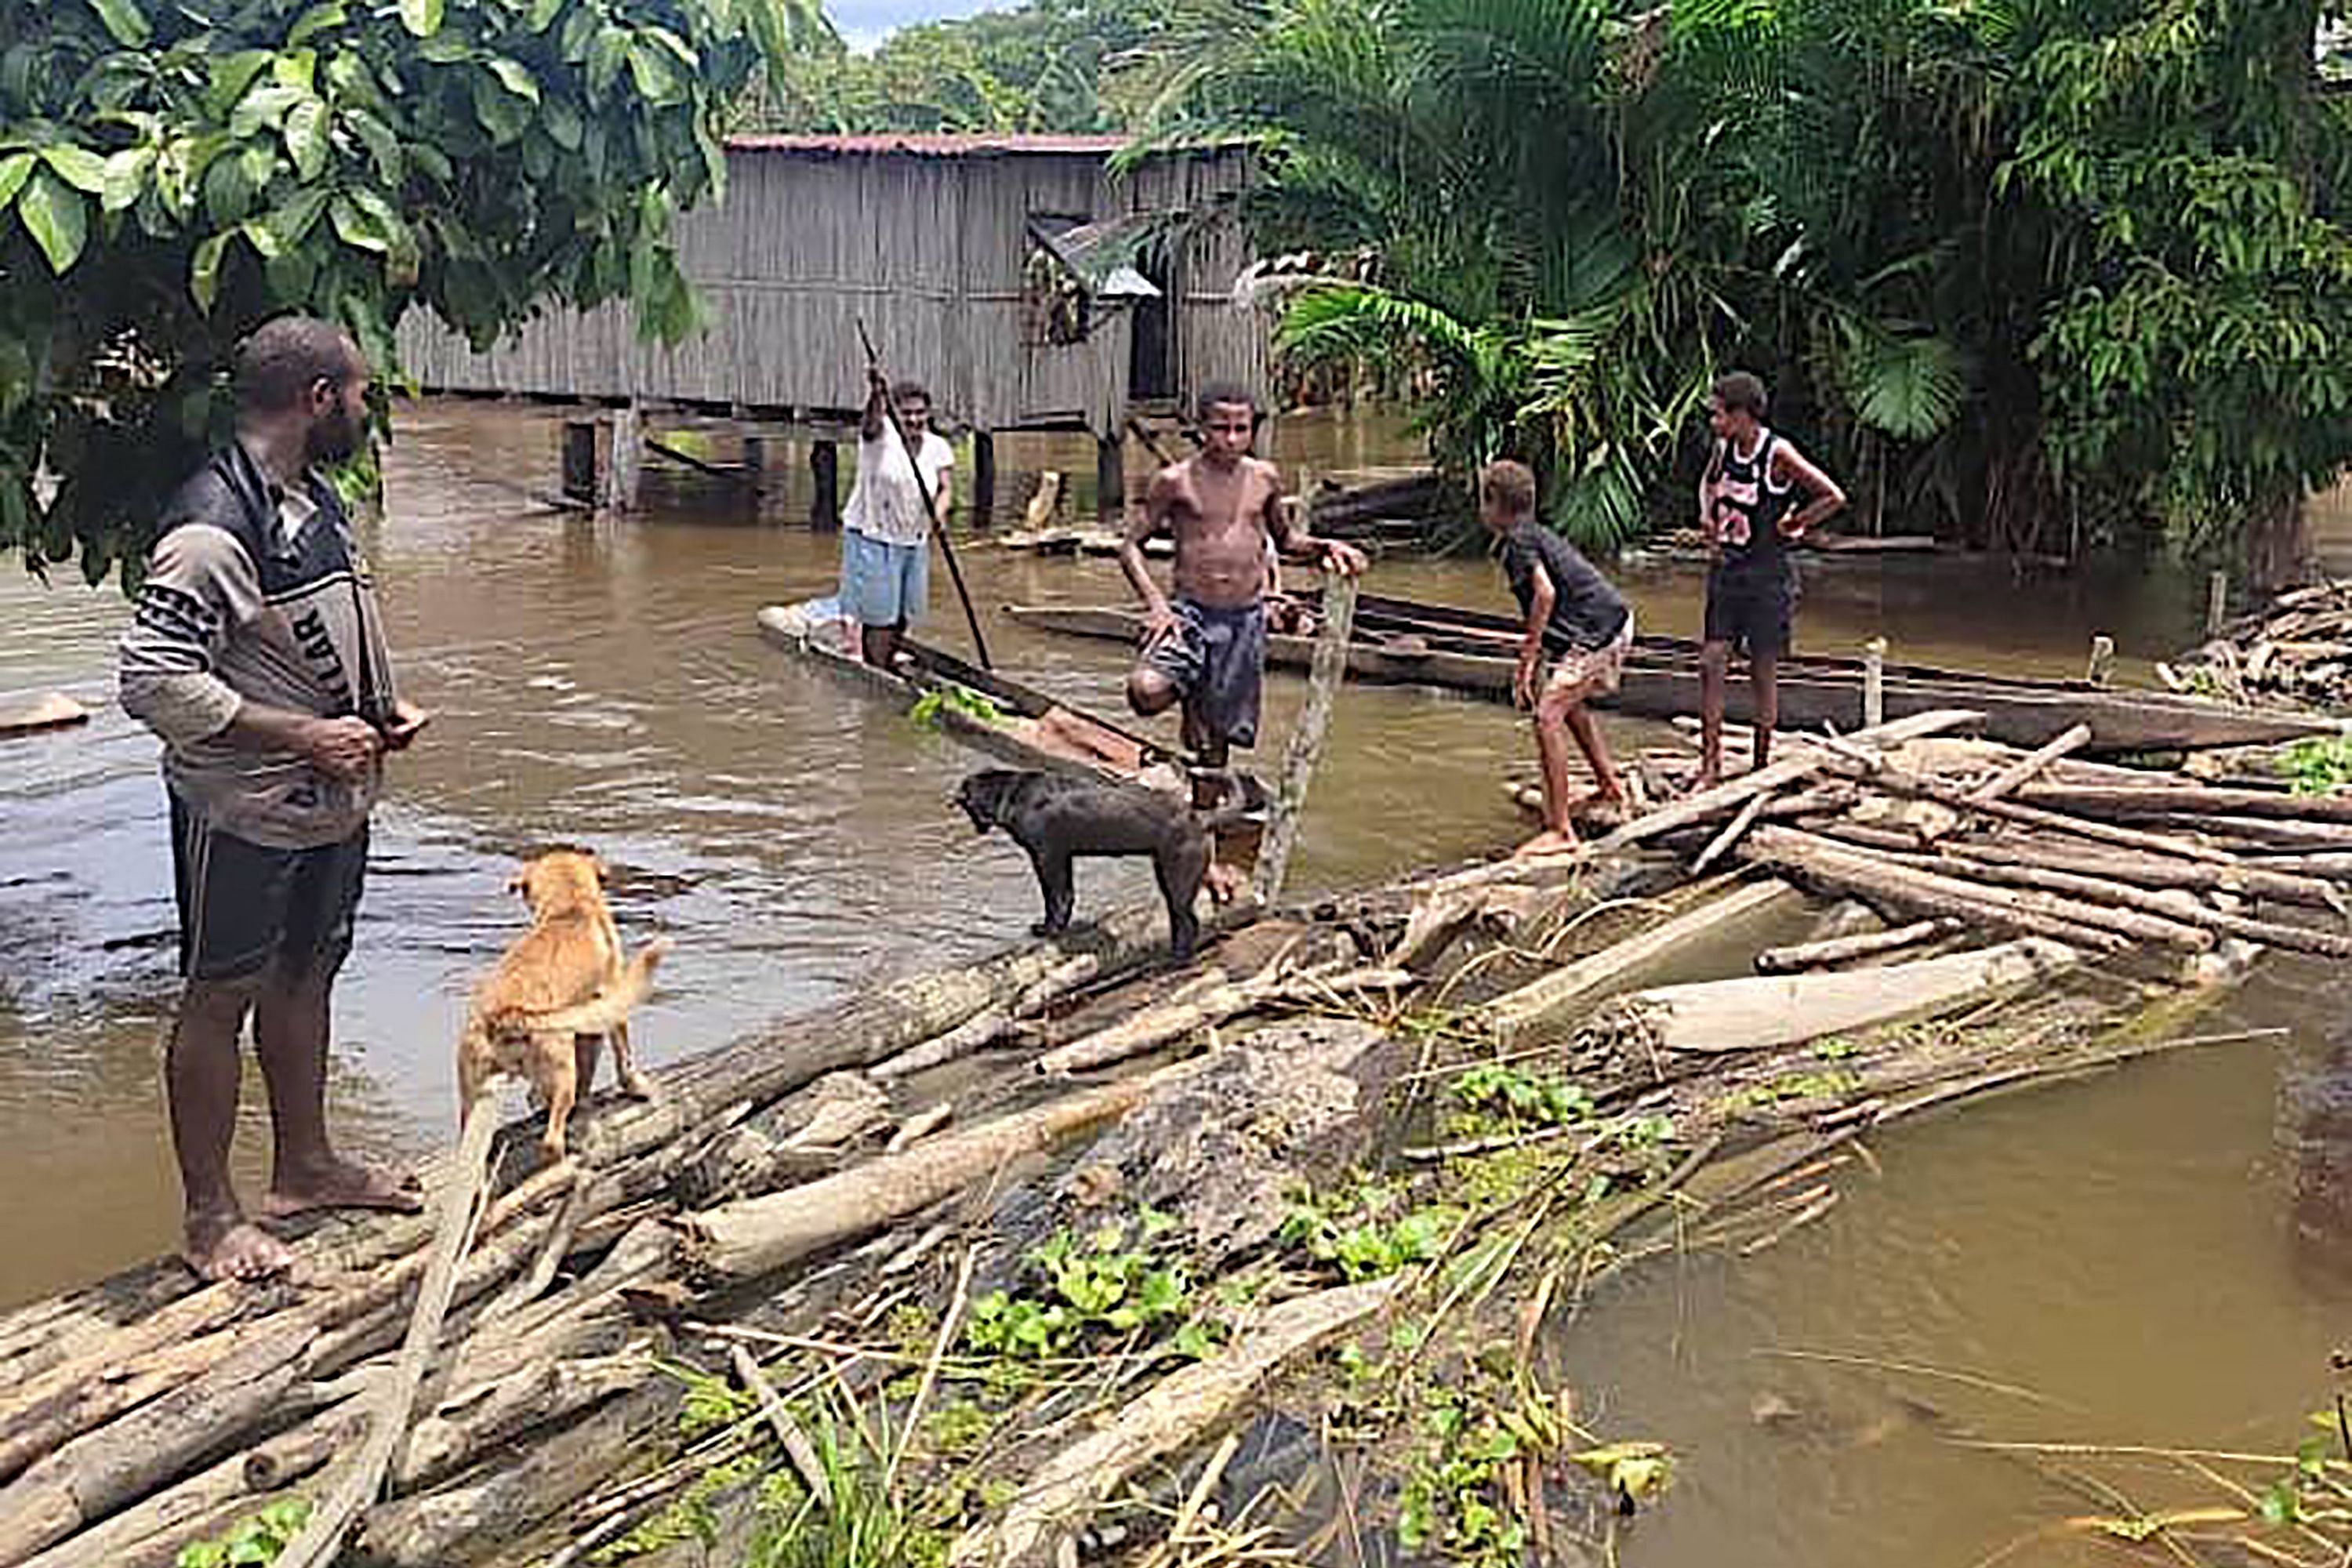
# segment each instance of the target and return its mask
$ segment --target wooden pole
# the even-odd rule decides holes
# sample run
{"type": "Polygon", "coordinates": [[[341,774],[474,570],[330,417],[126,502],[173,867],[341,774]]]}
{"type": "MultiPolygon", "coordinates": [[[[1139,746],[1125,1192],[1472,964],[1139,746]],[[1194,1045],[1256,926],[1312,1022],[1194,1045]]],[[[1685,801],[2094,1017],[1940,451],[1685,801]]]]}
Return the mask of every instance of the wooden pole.
{"type": "Polygon", "coordinates": [[[973,482],[971,519],[975,531],[985,531],[992,527],[996,500],[997,472],[992,431],[975,428],[971,435],[973,482]]]}
{"type": "Polygon", "coordinates": [[[563,428],[561,464],[561,493],[566,498],[593,505],[597,496],[596,427],[593,420],[566,420],[563,428]]]}
{"type": "Polygon", "coordinates": [[[2092,728],[2086,724],[2077,724],[2015,763],[1968,797],[1972,804],[1999,800],[2036,776],[2052,763],[2087,744],[2093,737],[2092,728]]]}
{"type": "Polygon", "coordinates": [[[766,436],[754,432],[746,432],[741,438],[742,462],[742,476],[746,484],[755,494],[764,491],[766,485],[767,454],[768,441],[766,436]]]}
{"type": "Polygon", "coordinates": [[[1863,655],[1864,677],[1864,721],[1866,728],[1875,728],[1885,723],[1885,663],[1889,643],[1884,637],[1874,637],[1865,644],[1863,655]]]}
{"type": "Polygon", "coordinates": [[[813,531],[820,533],[838,531],[842,525],[838,446],[834,440],[817,440],[811,448],[810,461],[814,487],[810,522],[813,531]]]}
{"type": "Polygon", "coordinates": [[[1323,752],[1335,698],[1344,672],[1357,608],[1360,577],[1335,573],[1328,575],[1323,599],[1324,623],[1318,635],[1305,704],[1291,734],[1273,805],[1269,828],[1255,868],[1255,891],[1261,903],[1271,904],[1280,892],[1297,836],[1297,823],[1315,769],[1323,752]]]}
{"type": "Polygon", "coordinates": [[[2104,689],[2109,684],[2116,648],[2114,638],[2102,634],[2094,636],[2085,674],[2086,682],[2095,689],[2104,689]]]}
{"type": "Polygon", "coordinates": [[[639,402],[634,397],[614,412],[608,506],[618,511],[635,511],[639,504],[643,447],[643,416],[639,402]]]}
{"type": "Polygon", "coordinates": [[[2206,627],[2206,634],[2209,638],[2220,636],[2226,621],[2229,579],[2226,572],[2215,571],[2210,574],[2206,627]]]}
{"type": "Polygon", "coordinates": [[[1115,433],[1097,439],[1097,517],[1099,524],[1107,529],[1118,530],[1124,523],[1125,493],[1123,441],[1119,434],[1115,433]]]}

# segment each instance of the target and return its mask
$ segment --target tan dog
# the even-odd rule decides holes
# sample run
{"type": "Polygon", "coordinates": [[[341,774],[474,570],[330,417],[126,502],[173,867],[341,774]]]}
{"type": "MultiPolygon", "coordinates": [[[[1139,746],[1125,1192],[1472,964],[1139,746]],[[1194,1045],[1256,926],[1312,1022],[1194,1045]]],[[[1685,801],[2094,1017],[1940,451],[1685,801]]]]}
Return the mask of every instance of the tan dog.
{"type": "Polygon", "coordinates": [[[532,928],[514,942],[476,991],[457,1051],[462,1120],[498,1074],[523,1076],[548,1110],[542,1147],[551,1161],[565,1156],[567,1119],[580,1094],[593,1083],[597,1054],[595,1037],[610,1036],[621,1087],[634,1098],[647,1098],[651,1089],[628,1056],[627,1016],[650,992],[654,971],[672,945],[667,937],[654,939],[624,963],[620,936],[604,896],[606,869],[593,854],[560,849],[532,858],[509,884],[523,893],[532,913],[532,928]]]}

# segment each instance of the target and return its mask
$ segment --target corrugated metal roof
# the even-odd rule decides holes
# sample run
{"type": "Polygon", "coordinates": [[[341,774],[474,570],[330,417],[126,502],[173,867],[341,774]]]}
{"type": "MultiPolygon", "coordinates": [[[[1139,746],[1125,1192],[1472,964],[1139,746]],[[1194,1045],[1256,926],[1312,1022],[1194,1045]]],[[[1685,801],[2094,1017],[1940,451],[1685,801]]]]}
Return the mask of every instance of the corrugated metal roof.
{"type": "Polygon", "coordinates": [[[1116,135],[883,133],[854,135],[793,134],[745,134],[730,137],[726,144],[734,149],[841,156],[891,154],[944,158],[972,156],[1045,155],[1106,157],[1128,145],[1128,138],[1116,135]]]}

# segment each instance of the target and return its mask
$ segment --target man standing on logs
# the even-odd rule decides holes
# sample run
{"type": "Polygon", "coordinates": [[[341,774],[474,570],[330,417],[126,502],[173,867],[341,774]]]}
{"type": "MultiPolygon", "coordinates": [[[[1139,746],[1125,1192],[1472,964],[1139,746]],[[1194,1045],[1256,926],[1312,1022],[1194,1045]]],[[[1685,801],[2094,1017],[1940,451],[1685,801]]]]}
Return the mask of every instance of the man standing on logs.
{"type": "Polygon", "coordinates": [[[860,650],[866,664],[889,670],[906,628],[920,621],[928,604],[928,555],[930,529],[947,527],[951,507],[952,447],[929,427],[930,400],[927,388],[910,380],[892,388],[877,367],[868,366],[868,398],[862,416],[856,476],[844,515],[840,597],[843,614],[860,627],[860,650]],[[905,441],[890,429],[890,410],[894,401],[905,441]],[[933,510],[927,516],[923,498],[927,488],[933,510]]]}
{"type": "MultiPolygon", "coordinates": [[[[1204,442],[1198,455],[1161,468],[1150,483],[1142,510],[1129,521],[1119,550],[1121,566],[1147,608],[1142,650],[1126,685],[1129,706],[1139,715],[1154,716],[1181,702],[1183,743],[1203,767],[1192,784],[1196,806],[1214,806],[1223,796],[1231,747],[1255,744],[1266,637],[1267,552],[1269,542],[1283,555],[1350,576],[1365,569],[1365,556],[1346,543],[1312,538],[1302,523],[1295,527],[1282,503],[1280,475],[1275,465],[1250,455],[1260,411],[1254,395],[1235,385],[1213,385],[1201,393],[1197,407],[1204,442]],[[1148,569],[1141,546],[1164,530],[1174,539],[1173,599],[1162,594],[1148,569]]],[[[1213,863],[1208,875],[1213,897],[1228,899],[1239,883],[1235,868],[1213,863]]]]}
{"type": "Polygon", "coordinates": [[[1765,765],[1777,720],[1777,659],[1789,648],[1799,585],[1790,548],[1809,529],[1845,506],[1844,491],[1791,444],[1764,426],[1768,399],[1764,383],[1750,372],[1734,371],[1717,379],[1709,403],[1710,425],[1717,440],[1699,488],[1700,524],[1710,555],[1702,655],[1702,762],[1697,788],[1713,788],[1722,775],[1722,734],[1728,662],[1736,652],[1748,658],[1753,695],[1753,764],[1765,765]]]}
{"type": "Polygon", "coordinates": [[[340,1207],[417,1210],[414,1184],[400,1184],[336,1154],[325,1129],[324,1093],[332,982],[350,947],[384,752],[406,748],[428,716],[397,698],[373,585],[335,489],[317,470],[356,453],[366,425],[369,368],[350,336],[325,321],[281,316],[253,332],[236,356],[237,432],[169,503],[119,661],[122,706],[163,738],[184,985],[169,1044],[165,1081],[184,1192],[185,1258],[205,1278],[256,1279],[286,1270],[291,1253],[246,1217],[228,1174],[241,1078],[238,1039],[249,1014],[271,1108],[276,1153],[265,1215],[340,1207]]]}

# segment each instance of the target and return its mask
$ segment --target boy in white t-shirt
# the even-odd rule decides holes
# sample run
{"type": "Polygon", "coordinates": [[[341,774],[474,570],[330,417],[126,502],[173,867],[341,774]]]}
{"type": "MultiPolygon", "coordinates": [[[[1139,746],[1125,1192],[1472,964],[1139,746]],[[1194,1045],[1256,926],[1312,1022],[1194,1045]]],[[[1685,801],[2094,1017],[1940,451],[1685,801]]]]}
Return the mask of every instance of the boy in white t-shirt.
{"type": "Polygon", "coordinates": [[[930,397],[921,384],[906,381],[892,389],[877,371],[869,369],[869,396],[862,417],[856,477],[845,512],[840,600],[844,616],[858,626],[862,656],[869,665],[889,669],[905,629],[921,619],[928,603],[928,543],[931,526],[946,527],[951,506],[952,450],[948,442],[929,428],[930,397]],[[891,428],[887,410],[895,400],[906,442],[891,428]],[[919,468],[934,509],[927,517],[916,475],[919,468]]]}

